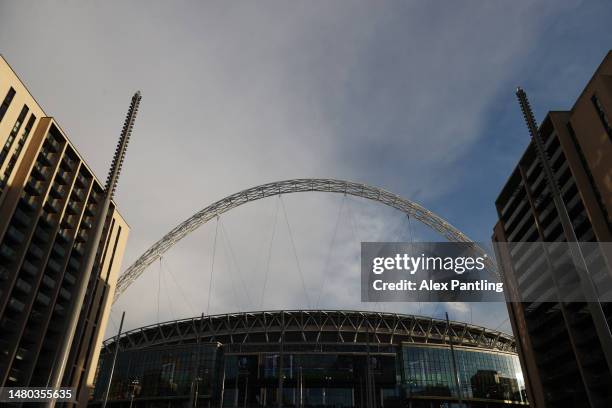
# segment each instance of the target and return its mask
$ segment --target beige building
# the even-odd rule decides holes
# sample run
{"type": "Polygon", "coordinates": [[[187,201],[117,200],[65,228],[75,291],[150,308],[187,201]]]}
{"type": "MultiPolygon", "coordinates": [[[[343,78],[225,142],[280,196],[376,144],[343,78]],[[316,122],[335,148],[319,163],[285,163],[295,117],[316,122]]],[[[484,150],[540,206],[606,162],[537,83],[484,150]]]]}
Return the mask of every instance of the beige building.
{"type": "MultiPolygon", "coordinates": [[[[45,386],[49,379],[61,339],[66,335],[67,319],[81,279],[86,256],[92,245],[90,238],[97,208],[103,195],[103,187],[55,120],[44,112],[5,60],[0,56],[0,337],[0,386],[45,386]]],[[[92,384],[102,339],[109,316],[114,291],[130,227],[112,204],[98,251],[98,256],[80,316],[63,382],[64,386],[78,387],[79,401],[87,401],[88,387],[92,384]]]]}

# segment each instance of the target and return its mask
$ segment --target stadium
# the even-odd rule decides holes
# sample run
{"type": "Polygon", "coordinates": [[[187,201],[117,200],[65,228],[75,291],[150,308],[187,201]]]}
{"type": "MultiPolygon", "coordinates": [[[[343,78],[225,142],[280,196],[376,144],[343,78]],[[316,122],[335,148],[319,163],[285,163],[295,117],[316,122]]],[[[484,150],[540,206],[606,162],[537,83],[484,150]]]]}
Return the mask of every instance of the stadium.
{"type": "Polygon", "coordinates": [[[336,310],[288,310],[238,313],[196,317],[152,325],[124,332],[119,339],[106,340],[100,359],[92,406],[102,406],[108,388],[108,407],[377,407],[431,408],[436,407],[522,407],[528,405],[514,338],[508,334],[465,323],[400,314],[336,310]],[[109,381],[115,350],[117,357],[110,386],[109,381]]]}
{"type": "MultiPolygon", "coordinates": [[[[155,324],[131,330],[104,342],[90,405],[100,407],[208,407],[382,408],[403,407],[413,408],[456,407],[483,408],[528,406],[525,387],[514,338],[505,333],[470,324],[411,315],[367,311],[306,309],[244,312],[201,316],[155,324]]],[[[153,264],[159,261],[172,247],[199,227],[238,206],[270,197],[290,194],[320,192],[352,196],[383,204],[404,213],[408,221],[417,220],[449,241],[467,244],[474,256],[483,256],[485,266],[494,278],[499,277],[496,265],[481,247],[445,220],[418,204],[377,187],[335,179],[293,179],[256,186],[228,196],[202,209],[168,232],[148,249],[119,277],[114,295],[114,301],[153,264]]]]}

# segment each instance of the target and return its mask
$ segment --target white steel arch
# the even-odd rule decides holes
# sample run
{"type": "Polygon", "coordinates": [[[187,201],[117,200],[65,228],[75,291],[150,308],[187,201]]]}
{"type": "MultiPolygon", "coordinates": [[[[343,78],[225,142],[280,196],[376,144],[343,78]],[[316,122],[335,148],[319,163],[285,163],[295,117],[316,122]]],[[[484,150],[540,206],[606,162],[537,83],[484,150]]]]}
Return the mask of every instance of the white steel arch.
{"type": "MultiPolygon", "coordinates": [[[[387,191],[379,188],[360,183],[333,179],[293,179],[269,183],[250,188],[228,196],[208,206],[181,223],[165,235],[147,250],[131,265],[124,272],[119,278],[114,296],[113,303],[146,269],[180,240],[205,223],[234,208],[249,202],[277,195],[304,192],[322,192],[346,194],[373,200],[403,212],[409,216],[416,219],[442,235],[451,242],[464,242],[473,243],[475,252],[481,254],[486,252],[464,234],[441,217],[418,204],[387,191]]],[[[487,269],[499,278],[495,262],[487,255],[487,269]]]]}

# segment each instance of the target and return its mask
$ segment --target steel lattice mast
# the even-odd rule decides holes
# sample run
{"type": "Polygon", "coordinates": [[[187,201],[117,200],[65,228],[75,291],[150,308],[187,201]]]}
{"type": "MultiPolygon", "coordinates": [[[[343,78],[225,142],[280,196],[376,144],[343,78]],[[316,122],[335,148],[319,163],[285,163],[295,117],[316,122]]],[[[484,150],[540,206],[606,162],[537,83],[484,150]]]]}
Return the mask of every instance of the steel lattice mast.
{"type": "MultiPolygon", "coordinates": [[[[138,90],[133,96],[131,102],[110,168],[101,202],[98,208],[85,262],[82,276],[73,301],[67,323],[66,333],[60,345],[48,383],[48,387],[56,389],[61,387],[69,356],[89,282],[92,275],[100,242],[110,206],[117,184],[125,156],[128,144],[135,121],[141,99],[141,94],[138,90]]],[[[50,401],[49,406],[53,407],[56,401],[50,401]]]]}

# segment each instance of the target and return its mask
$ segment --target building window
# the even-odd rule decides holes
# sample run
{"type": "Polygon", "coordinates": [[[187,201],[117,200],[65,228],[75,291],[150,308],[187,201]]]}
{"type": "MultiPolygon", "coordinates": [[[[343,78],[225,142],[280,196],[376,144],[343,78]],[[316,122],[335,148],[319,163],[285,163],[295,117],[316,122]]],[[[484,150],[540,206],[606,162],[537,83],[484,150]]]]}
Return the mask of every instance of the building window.
{"type": "Polygon", "coordinates": [[[604,203],[601,193],[595,181],[591,171],[590,167],[582,149],[582,148],[577,139],[575,132],[570,122],[567,125],[568,132],[580,159],[583,169],[584,169],[597,200],[598,205],[600,210],[604,216],[607,222],[609,229],[612,230],[611,218],[604,203]]]}
{"type": "Polygon", "coordinates": [[[0,122],[1,122],[12,101],[15,94],[15,90],[11,87],[8,92],[0,106],[0,122]]]}
{"type": "Polygon", "coordinates": [[[10,134],[5,143],[5,144],[0,152],[0,167],[4,162],[4,161],[8,155],[14,141],[29,110],[29,108],[25,105],[24,105],[18,117],[10,134]]]}
{"type": "Polygon", "coordinates": [[[612,125],[606,114],[604,110],[600,100],[598,99],[597,95],[594,94],[591,99],[604,128],[609,138],[612,140],[612,125]]]}
{"type": "Polygon", "coordinates": [[[31,114],[29,119],[19,140],[17,143],[17,146],[12,156],[9,161],[5,170],[3,174],[0,178],[0,191],[4,188],[9,177],[21,152],[27,141],[29,135],[31,131],[36,120],[36,116],[33,114],[31,114]]]}

